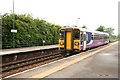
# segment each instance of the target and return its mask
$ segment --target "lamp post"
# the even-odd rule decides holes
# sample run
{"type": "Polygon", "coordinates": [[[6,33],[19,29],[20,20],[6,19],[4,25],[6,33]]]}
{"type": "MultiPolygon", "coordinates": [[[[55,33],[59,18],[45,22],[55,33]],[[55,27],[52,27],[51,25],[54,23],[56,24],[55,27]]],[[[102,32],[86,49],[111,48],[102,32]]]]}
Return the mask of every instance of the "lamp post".
{"type": "MultiPolygon", "coordinates": [[[[0,49],[2,49],[2,16],[0,12],[0,49]]],[[[1,63],[1,62],[0,61],[0,63],[1,63]]]]}
{"type": "Polygon", "coordinates": [[[77,18],[76,23],[76,27],[78,27],[78,20],[81,18],[77,18]]]}
{"type": "Polygon", "coordinates": [[[11,29],[11,31],[13,34],[13,48],[15,48],[15,34],[13,33],[17,33],[17,29],[16,31],[14,25],[15,20],[14,9],[14,0],[13,1],[13,29],[11,29]]]}

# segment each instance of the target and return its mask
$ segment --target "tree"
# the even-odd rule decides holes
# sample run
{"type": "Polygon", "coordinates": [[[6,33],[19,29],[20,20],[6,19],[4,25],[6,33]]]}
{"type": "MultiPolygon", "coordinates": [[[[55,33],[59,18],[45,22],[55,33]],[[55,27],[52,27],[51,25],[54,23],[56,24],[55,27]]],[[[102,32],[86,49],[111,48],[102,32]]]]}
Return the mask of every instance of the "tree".
{"type": "Polygon", "coordinates": [[[115,30],[112,28],[106,28],[104,32],[108,33],[111,37],[114,33],[113,31],[115,30]]]}
{"type": "Polygon", "coordinates": [[[110,27],[108,28],[103,27],[105,26],[101,26],[97,28],[96,31],[98,31],[105,32],[109,34],[109,40],[112,42],[117,40],[117,37],[115,36],[113,30],[114,32],[114,29],[110,27]]]}
{"type": "Polygon", "coordinates": [[[109,35],[113,35],[114,33],[114,31],[113,33],[114,29],[110,27],[111,28],[106,28],[103,26],[101,26],[97,28],[96,31],[105,32],[109,34],[109,35]]]}
{"type": "Polygon", "coordinates": [[[83,28],[87,29],[87,27],[85,25],[81,28],[83,28]]]}
{"type": "Polygon", "coordinates": [[[105,27],[103,26],[101,26],[97,28],[96,31],[104,32],[105,31],[105,27]]]}

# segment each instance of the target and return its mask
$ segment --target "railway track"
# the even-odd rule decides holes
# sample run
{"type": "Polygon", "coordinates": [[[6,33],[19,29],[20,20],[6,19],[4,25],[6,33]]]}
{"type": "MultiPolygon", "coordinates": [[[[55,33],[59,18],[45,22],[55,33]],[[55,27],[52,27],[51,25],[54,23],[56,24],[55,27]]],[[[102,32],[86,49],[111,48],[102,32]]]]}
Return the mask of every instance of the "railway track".
{"type": "Polygon", "coordinates": [[[14,62],[16,61],[13,62],[4,64],[0,67],[2,67],[1,73],[2,72],[0,75],[2,78],[3,78],[10,75],[20,72],[25,70],[30,69],[34,67],[35,67],[51,62],[62,58],[65,57],[58,52],[53,52],[55,53],[52,52],[50,53],[41,54],[40,56],[39,56],[26,59],[25,59],[18,61],[14,62]]]}
{"type": "MultiPolygon", "coordinates": [[[[27,58],[22,60],[21,58],[21,60],[17,60],[15,61],[2,64],[2,66],[0,64],[1,69],[2,67],[1,71],[3,73],[0,73],[0,77],[4,78],[4,77],[20,72],[25,71],[25,70],[33,68],[47,63],[60,59],[64,58],[65,56],[64,57],[61,53],[60,55],[60,51],[59,53],[57,49],[53,50],[44,52],[39,52],[37,54],[39,53],[39,55],[27,58]]],[[[91,50],[94,49],[93,47],[91,50]]],[[[98,49],[100,48],[99,46],[98,49]]]]}

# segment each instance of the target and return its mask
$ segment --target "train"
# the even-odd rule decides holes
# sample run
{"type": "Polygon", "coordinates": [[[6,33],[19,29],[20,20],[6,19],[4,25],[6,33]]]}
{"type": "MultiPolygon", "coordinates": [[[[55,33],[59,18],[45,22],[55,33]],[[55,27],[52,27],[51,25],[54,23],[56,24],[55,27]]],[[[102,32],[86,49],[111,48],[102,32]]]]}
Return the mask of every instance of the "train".
{"type": "Polygon", "coordinates": [[[74,52],[78,52],[82,51],[96,47],[110,43],[109,42],[109,34],[104,32],[94,31],[89,30],[85,28],[73,27],[64,27],[60,29],[59,32],[59,36],[58,47],[60,51],[63,55],[67,55],[74,54],[74,52]]]}

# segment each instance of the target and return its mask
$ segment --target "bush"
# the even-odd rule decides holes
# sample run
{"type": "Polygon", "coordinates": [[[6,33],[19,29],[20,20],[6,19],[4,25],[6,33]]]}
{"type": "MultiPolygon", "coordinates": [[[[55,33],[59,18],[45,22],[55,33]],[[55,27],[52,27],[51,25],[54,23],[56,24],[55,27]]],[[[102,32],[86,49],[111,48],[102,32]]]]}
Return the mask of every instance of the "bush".
{"type": "Polygon", "coordinates": [[[3,15],[2,26],[2,48],[12,48],[13,46],[13,35],[15,36],[14,39],[15,43],[15,47],[26,47],[35,46],[39,46],[43,45],[43,42],[41,41],[46,40],[45,45],[48,45],[57,44],[58,40],[58,32],[61,27],[61,26],[50,23],[45,21],[46,20],[38,19],[39,18],[35,19],[30,15],[28,14],[29,15],[21,14],[14,14],[16,15],[10,14],[5,14],[3,15]],[[14,28],[15,29],[17,29],[17,33],[11,33],[11,29],[13,29],[13,20],[14,21],[14,28]],[[13,16],[15,16],[15,20],[14,20],[13,19],[13,16]]]}

